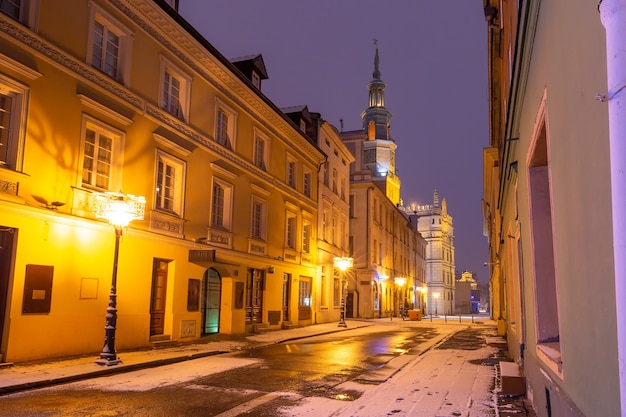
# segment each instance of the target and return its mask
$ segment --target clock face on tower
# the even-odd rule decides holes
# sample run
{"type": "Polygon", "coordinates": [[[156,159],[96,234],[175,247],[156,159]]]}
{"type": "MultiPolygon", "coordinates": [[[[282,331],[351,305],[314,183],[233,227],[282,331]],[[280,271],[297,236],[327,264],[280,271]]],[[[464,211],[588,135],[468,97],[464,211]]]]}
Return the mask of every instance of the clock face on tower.
{"type": "Polygon", "coordinates": [[[376,150],[372,149],[368,150],[365,150],[364,153],[364,163],[375,163],[376,161],[376,150]]]}

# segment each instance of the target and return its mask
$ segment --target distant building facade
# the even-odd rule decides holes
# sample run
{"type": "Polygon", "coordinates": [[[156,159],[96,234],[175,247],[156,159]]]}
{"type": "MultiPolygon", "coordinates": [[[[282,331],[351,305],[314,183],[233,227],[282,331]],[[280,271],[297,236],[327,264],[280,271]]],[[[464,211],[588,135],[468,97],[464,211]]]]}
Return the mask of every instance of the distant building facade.
{"type": "Polygon", "coordinates": [[[433,192],[433,204],[413,206],[404,209],[416,223],[419,232],[427,242],[427,246],[425,259],[426,263],[426,277],[428,314],[453,314],[455,310],[455,253],[453,220],[447,209],[447,203],[445,197],[440,203],[438,190],[433,192]]]}
{"type": "Polygon", "coordinates": [[[376,49],[373,78],[368,85],[369,93],[368,107],[362,112],[363,130],[341,132],[341,138],[355,158],[355,162],[350,168],[350,246],[354,264],[355,279],[349,281],[348,293],[354,295],[354,316],[368,318],[397,315],[401,308],[420,308],[422,303],[421,290],[425,285],[425,263],[426,243],[400,207],[400,179],[396,176],[395,153],[397,145],[391,138],[391,113],[385,106],[385,84],[380,77],[378,48],[376,49]]]}

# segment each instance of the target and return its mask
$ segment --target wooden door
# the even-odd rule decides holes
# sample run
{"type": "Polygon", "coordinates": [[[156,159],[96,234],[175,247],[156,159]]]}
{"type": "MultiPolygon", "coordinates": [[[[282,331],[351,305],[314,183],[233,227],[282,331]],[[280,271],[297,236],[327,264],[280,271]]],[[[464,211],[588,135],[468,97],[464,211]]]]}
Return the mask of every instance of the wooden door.
{"type": "Polygon", "coordinates": [[[160,259],[154,259],[151,296],[150,311],[150,335],[162,335],[164,332],[165,306],[168,272],[168,261],[160,259]]]}

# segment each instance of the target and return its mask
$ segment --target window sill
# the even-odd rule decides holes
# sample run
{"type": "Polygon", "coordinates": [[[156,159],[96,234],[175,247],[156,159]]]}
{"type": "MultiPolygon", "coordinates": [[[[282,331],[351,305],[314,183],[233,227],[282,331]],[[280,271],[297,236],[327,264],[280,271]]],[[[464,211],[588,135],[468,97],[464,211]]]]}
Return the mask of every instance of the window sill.
{"type": "Polygon", "coordinates": [[[544,343],[536,345],[536,351],[538,358],[560,378],[563,379],[562,370],[562,359],[559,342],[555,342],[551,343],[544,343]]]}

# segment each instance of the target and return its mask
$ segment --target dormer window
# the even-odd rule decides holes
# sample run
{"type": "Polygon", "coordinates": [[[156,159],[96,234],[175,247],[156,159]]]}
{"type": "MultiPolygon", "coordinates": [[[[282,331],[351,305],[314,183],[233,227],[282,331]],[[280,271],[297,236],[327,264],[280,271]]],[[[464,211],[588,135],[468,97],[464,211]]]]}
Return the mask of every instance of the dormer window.
{"type": "Polygon", "coordinates": [[[260,77],[257,72],[253,71],[252,73],[251,80],[253,85],[258,89],[260,89],[260,85],[261,81],[260,77]]]}
{"type": "Polygon", "coordinates": [[[301,119],[300,122],[300,129],[302,132],[306,132],[306,124],[305,120],[301,119]]]}

